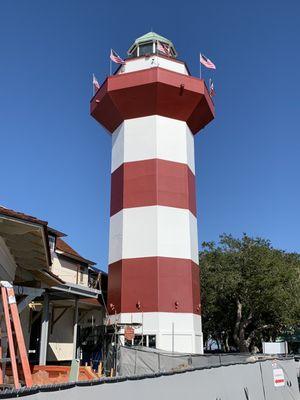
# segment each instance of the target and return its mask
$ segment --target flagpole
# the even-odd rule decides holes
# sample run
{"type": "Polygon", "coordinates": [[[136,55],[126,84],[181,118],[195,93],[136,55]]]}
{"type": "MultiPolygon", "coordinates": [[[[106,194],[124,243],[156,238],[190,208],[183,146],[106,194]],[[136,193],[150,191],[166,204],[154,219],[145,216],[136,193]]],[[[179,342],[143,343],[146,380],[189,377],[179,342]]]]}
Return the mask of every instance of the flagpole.
{"type": "Polygon", "coordinates": [[[110,75],[112,75],[112,61],[110,58],[110,75]]]}
{"type": "Polygon", "coordinates": [[[201,78],[201,52],[200,55],[200,59],[199,57],[200,65],[200,80],[201,78]]]}

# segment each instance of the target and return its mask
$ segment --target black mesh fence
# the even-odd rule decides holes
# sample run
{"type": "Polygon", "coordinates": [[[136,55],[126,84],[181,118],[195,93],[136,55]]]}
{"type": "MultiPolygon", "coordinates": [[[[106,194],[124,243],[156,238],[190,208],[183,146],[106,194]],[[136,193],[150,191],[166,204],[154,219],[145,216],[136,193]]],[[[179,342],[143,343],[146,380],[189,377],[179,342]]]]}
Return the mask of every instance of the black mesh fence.
{"type": "MultiPolygon", "coordinates": [[[[154,349],[150,349],[145,347],[133,347],[119,346],[115,355],[117,362],[117,374],[120,376],[129,376],[170,371],[176,371],[184,369],[199,368],[206,368],[216,366],[221,366],[252,362],[262,358],[263,357],[253,356],[250,354],[236,354],[232,353],[224,354],[208,354],[204,355],[184,354],[165,352],[154,349]]],[[[265,355],[262,359],[266,359],[265,355]]]]}

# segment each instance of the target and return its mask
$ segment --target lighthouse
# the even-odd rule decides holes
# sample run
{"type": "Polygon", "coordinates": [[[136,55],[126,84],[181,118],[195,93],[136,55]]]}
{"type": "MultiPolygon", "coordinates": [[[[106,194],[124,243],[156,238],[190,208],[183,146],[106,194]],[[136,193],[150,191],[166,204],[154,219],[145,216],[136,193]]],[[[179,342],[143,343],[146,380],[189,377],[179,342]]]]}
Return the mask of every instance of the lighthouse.
{"type": "Polygon", "coordinates": [[[199,273],[195,181],[194,136],[214,118],[214,107],[204,81],[191,75],[186,64],[178,60],[176,49],[171,41],[153,32],[137,38],[130,48],[124,64],[120,65],[115,74],[106,79],[91,100],[91,114],[112,136],[111,189],[109,256],[108,310],[111,315],[110,321],[122,324],[139,324],[135,331],[136,337],[141,337],[143,345],[167,351],[186,353],[203,353],[200,295],[200,277],[199,273]]]}

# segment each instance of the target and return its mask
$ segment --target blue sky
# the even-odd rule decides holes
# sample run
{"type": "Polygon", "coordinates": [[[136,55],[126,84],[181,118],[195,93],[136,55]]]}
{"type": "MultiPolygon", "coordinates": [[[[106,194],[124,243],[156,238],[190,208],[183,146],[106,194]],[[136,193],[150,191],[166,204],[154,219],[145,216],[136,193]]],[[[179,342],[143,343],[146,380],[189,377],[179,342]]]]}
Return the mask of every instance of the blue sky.
{"type": "Polygon", "coordinates": [[[94,71],[99,81],[103,81],[109,72],[109,51],[111,46],[123,57],[135,38],[152,29],[173,41],[181,59],[186,61],[193,75],[199,74],[198,54],[200,50],[217,64],[217,72],[204,71],[204,78],[214,77],[216,93],[216,119],[196,137],[196,158],[199,241],[217,240],[219,234],[225,232],[240,236],[242,232],[269,238],[275,247],[300,252],[299,226],[300,190],[299,184],[300,144],[299,125],[300,103],[299,70],[300,2],[296,0],[281,2],[276,0],[230,1],[208,1],[194,0],[186,2],[171,0],[144,2],[137,1],[55,0],[4,1],[0,5],[0,147],[0,204],[47,220],[51,226],[68,234],[68,242],[85,257],[95,260],[101,268],[106,268],[108,249],[111,138],[89,115],[89,101],[92,93],[91,76],[94,71]]]}

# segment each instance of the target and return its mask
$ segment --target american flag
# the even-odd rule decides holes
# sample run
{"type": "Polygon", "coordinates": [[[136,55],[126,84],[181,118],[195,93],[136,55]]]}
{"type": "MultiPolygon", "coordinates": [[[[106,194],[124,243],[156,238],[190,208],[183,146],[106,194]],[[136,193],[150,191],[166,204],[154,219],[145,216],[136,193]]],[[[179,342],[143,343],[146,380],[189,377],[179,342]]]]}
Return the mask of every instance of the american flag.
{"type": "Polygon", "coordinates": [[[93,75],[93,84],[94,92],[96,92],[100,87],[100,85],[94,74],[93,75]]]}
{"type": "Polygon", "coordinates": [[[210,97],[211,97],[215,96],[216,92],[215,94],[214,85],[214,84],[212,80],[210,78],[209,83],[209,93],[210,97]]]}
{"type": "Polygon", "coordinates": [[[170,50],[169,46],[168,46],[165,44],[158,41],[157,44],[157,50],[168,56],[170,55],[170,50]]]}
{"type": "Polygon", "coordinates": [[[209,59],[200,53],[200,63],[207,67],[207,68],[212,69],[216,69],[216,67],[214,63],[209,59]]]}
{"type": "Polygon", "coordinates": [[[124,64],[125,62],[112,48],[110,54],[110,59],[114,62],[118,64],[124,64]]]}

